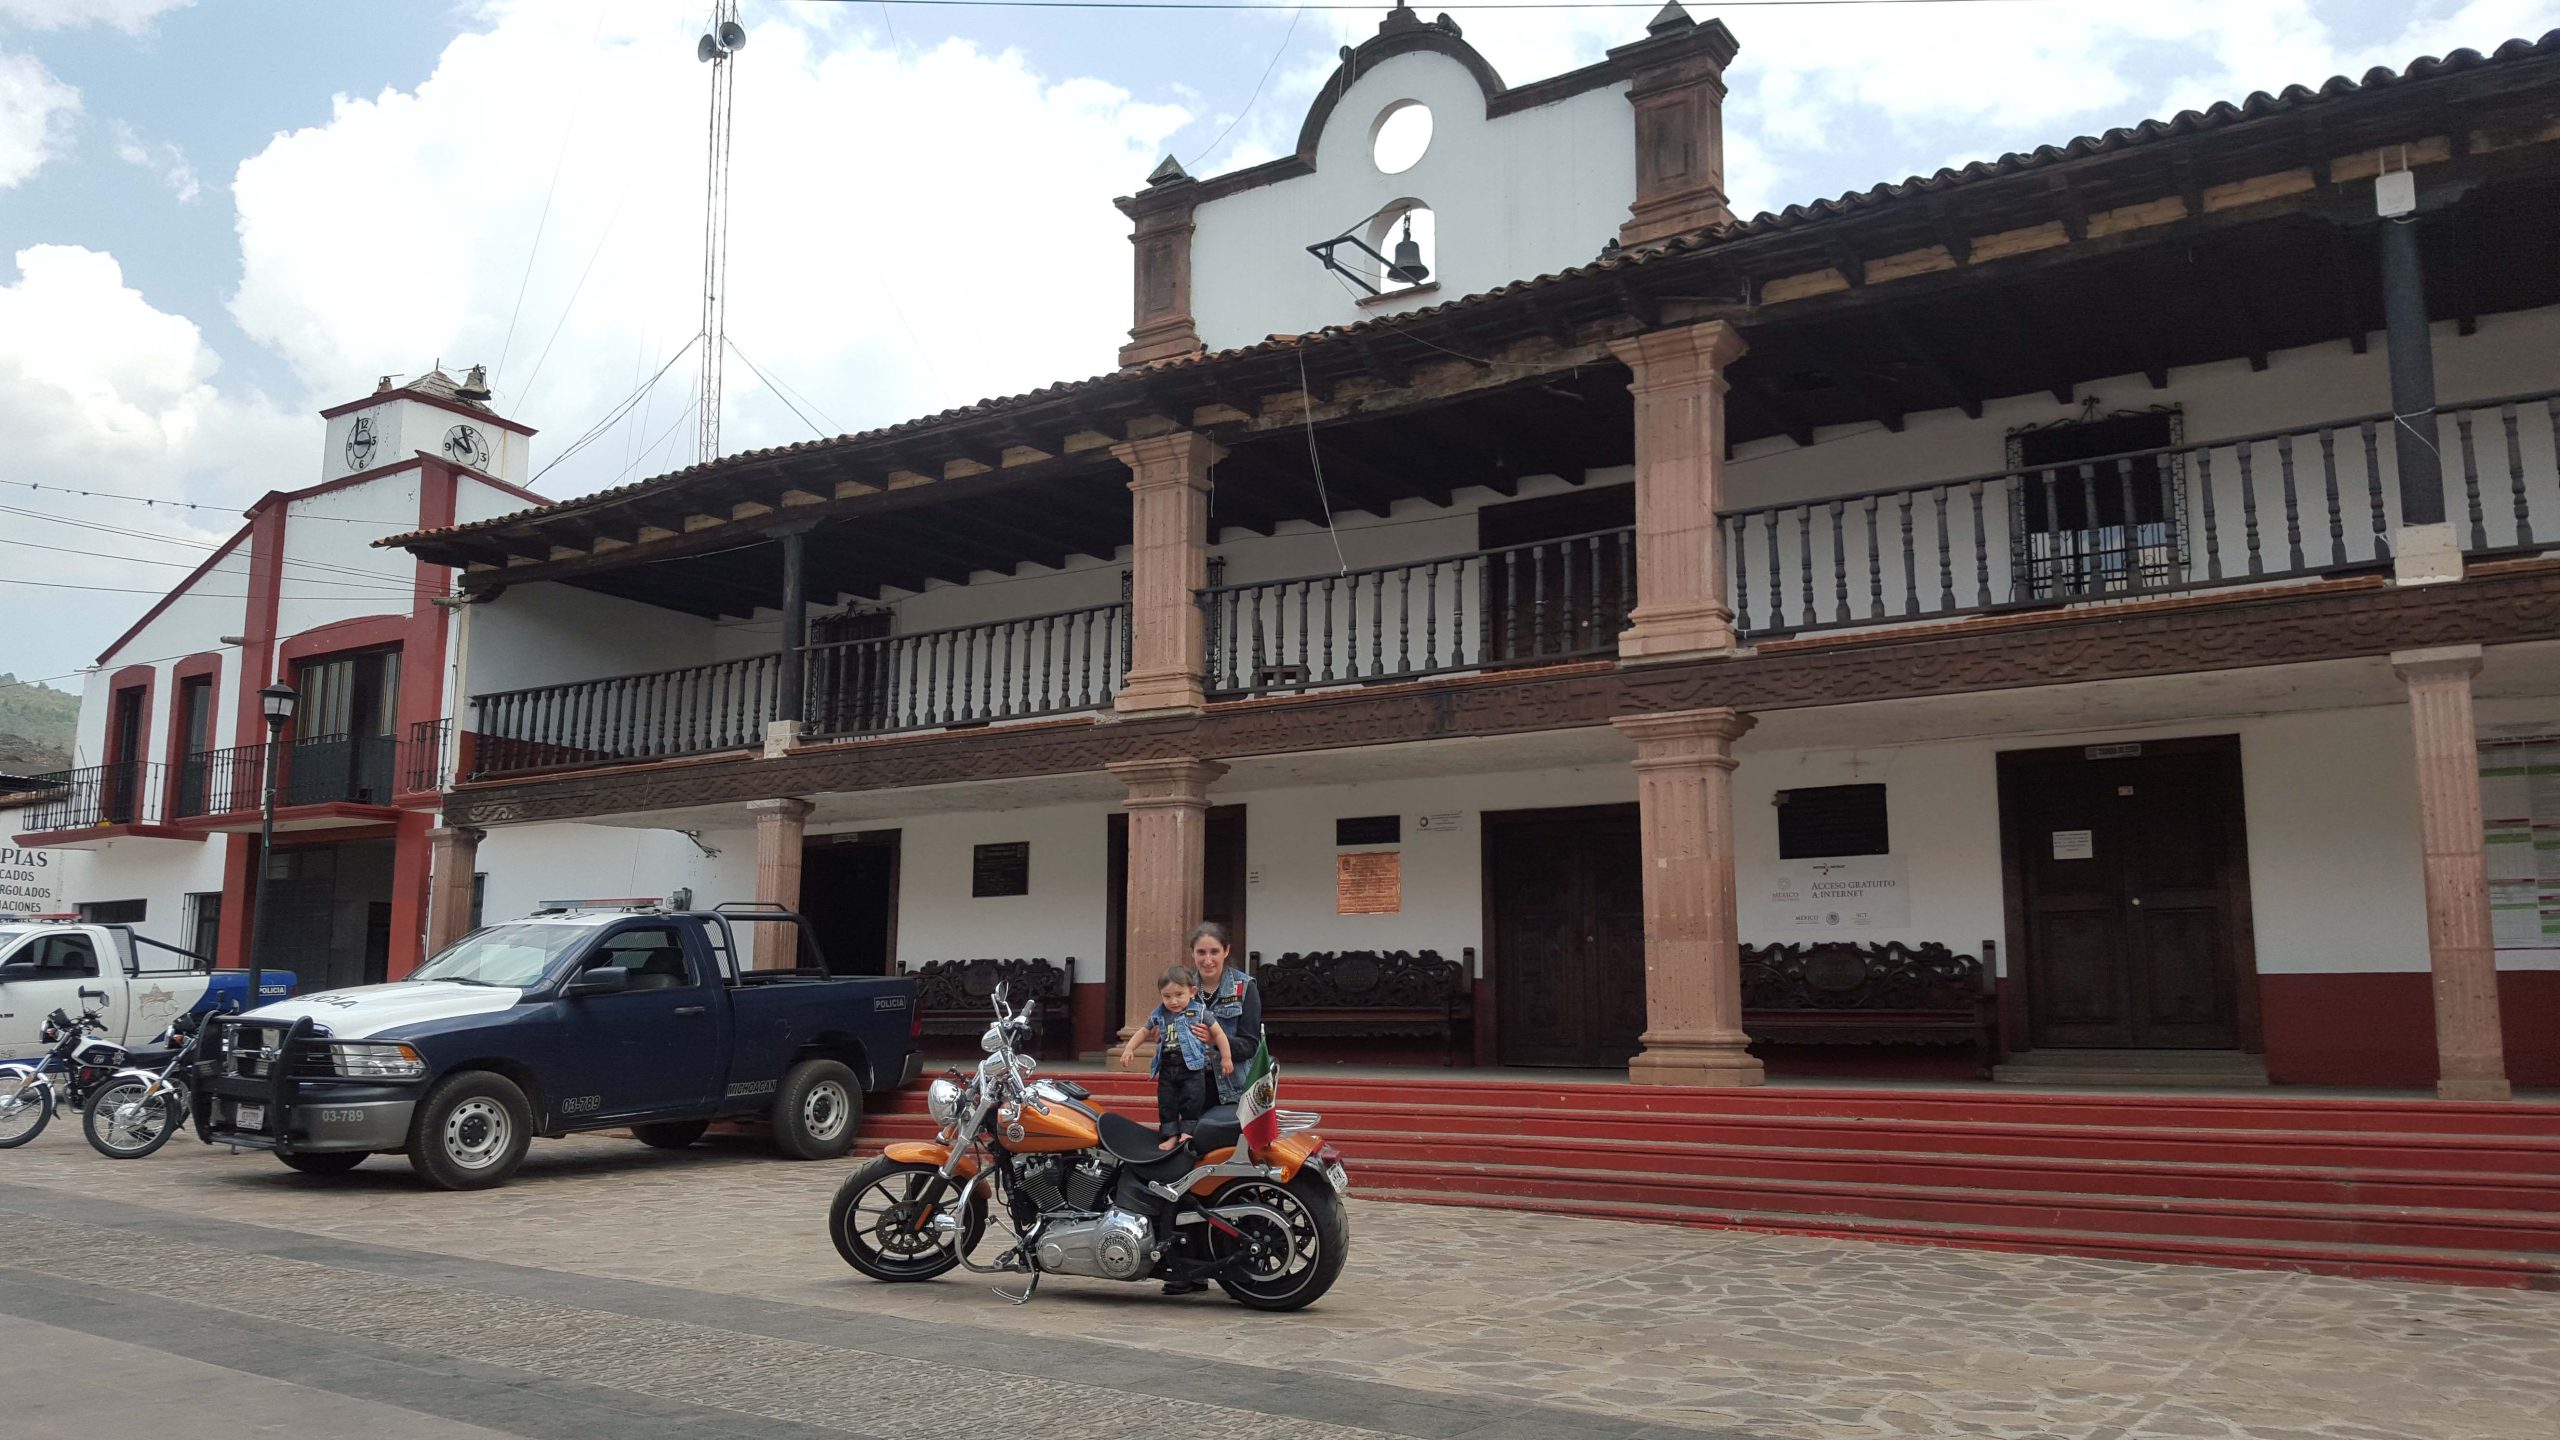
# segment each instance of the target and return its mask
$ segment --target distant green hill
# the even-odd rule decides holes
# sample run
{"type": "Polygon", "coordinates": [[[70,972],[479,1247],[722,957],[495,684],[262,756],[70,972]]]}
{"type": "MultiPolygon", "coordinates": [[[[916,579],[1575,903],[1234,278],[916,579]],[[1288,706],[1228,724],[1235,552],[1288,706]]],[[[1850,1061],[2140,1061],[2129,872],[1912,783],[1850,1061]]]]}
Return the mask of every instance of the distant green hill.
{"type": "Polygon", "coordinates": [[[80,703],[78,696],[42,685],[18,682],[13,675],[0,671],[0,772],[38,773],[69,768],[80,703]]]}

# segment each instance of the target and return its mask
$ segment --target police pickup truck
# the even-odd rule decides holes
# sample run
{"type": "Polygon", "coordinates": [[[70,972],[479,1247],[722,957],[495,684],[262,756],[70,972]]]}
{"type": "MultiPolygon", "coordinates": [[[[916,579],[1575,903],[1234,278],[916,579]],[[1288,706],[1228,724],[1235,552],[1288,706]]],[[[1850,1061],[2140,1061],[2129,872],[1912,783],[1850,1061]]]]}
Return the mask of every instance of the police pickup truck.
{"type": "MultiPolygon", "coordinates": [[[[136,934],[130,925],[81,922],[76,915],[44,915],[0,924],[0,1062],[36,1059],[47,1047],[40,1037],[47,1015],[58,1008],[75,1017],[85,1010],[100,1014],[104,1038],[131,1048],[144,1048],[179,1015],[244,1008],[249,977],[244,970],[215,971],[205,958],[136,934]]],[[[291,972],[268,969],[261,978],[262,998],[278,1000],[289,994],[295,978],[291,972]]]]}
{"type": "Polygon", "coordinates": [[[621,1127],[660,1149],[690,1146],[716,1120],[766,1121],[781,1152],[801,1160],[839,1157],[854,1143],[865,1091],[893,1090],[915,1077],[919,1018],[911,979],[830,977],[800,916],[778,906],[728,905],[709,910],[672,909],[645,902],[559,902],[524,919],[475,930],[398,982],[313,994],[211,1022],[198,1063],[194,1120],[206,1142],[266,1150],[304,1174],[344,1174],[373,1153],[401,1153],[428,1184],[458,1191],[500,1185],[520,1166],[532,1137],[621,1127]],[[755,971],[740,963],[740,931],[756,924],[794,927],[804,969],[755,971]]]}

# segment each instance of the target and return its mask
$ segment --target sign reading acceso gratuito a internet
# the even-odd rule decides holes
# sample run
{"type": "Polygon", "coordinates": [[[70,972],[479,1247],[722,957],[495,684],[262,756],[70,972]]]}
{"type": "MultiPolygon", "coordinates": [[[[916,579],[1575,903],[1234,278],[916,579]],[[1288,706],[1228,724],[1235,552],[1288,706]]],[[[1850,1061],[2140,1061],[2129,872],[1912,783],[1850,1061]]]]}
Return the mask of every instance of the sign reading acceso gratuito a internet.
{"type": "Polygon", "coordinates": [[[1909,894],[1904,862],[1899,856],[1882,855],[1783,861],[1757,891],[1755,929],[1798,933],[1895,930],[1909,926],[1909,894]]]}

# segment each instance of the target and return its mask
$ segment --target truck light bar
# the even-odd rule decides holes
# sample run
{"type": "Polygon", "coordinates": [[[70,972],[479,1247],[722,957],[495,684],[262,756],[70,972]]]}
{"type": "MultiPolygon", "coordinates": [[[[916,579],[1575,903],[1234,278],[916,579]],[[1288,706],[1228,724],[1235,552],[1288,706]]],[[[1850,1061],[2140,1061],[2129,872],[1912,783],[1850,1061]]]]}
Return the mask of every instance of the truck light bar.
{"type": "Polygon", "coordinates": [[[24,919],[36,922],[79,922],[82,917],[76,912],[46,912],[27,915],[24,919]]]}
{"type": "Polygon", "coordinates": [[[617,897],[545,900],[537,902],[538,908],[545,910],[591,909],[622,909],[657,906],[663,903],[659,896],[617,897]]]}

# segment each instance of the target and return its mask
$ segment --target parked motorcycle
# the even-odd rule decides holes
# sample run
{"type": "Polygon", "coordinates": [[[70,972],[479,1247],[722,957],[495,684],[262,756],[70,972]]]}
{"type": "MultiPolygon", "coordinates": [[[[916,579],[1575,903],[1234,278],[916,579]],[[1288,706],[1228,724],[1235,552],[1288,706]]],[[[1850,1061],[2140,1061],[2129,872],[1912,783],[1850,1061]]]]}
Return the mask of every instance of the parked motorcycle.
{"type": "Polygon", "coordinates": [[[935,1141],[893,1143],[840,1187],[829,1212],[832,1239],[847,1264],[877,1281],[906,1282],[933,1279],[955,1268],[1021,1277],[1019,1292],[996,1291],[1018,1305],[1030,1299],[1043,1275],[1060,1274],[1125,1281],[1213,1282],[1247,1307],[1286,1312],[1312,1304],[1337,1280],[1348,1254],[1347,1177],[1337,1154],[1315,1131],[1318,1115],[1277,1110],[1278,1137],[1257,1150],[1245,1142],[1235,1106],[1218,1106],[1201,1119],[1188,1143],[1166,1152],[1157,1130],[1089,1104],[1090,1092],[1069,1081],[1032,1078],[1035,1062],[1017,1049],[1034,1031],[1036,1000],[1013,1010],[999,988],[974,1077],[954,1073],[931,1083],[927,1105],[941,1132],[935,1141]],[[973,1259],[991,1223],[1010,1233],[1010,1242],[987,1264],[973,1259]]]}
{"type": "MultiPolygon", "coordinates": [[[[37,1062],[0,1064],[0,1149],[22,1146],[39,1136],[63,1104],[77,1106],[128,1062],[127,1047],[102,1037],[106,1028],[99,1010],[85,1006],[76,1020],[57,1007],[48,1016],[40,1038],[54,1048],[37,1062]]],[[[78,999],[104,1005],[105,993],[83,987],[78,999]]]]}
{"type": "Polygon", "coordinates": [[[198,1047],[205,1016],[192,1014],[179,1016],[153,1043],[173,1047],[164,1057],[128,1056],[144,1064],[119,1069],[89,1093],[83,1108],[84,1131],[91,1146],[111,1159],[143,1158],[157,1151],[182,1127],[192,1108],[186,1078],[198,1047]]]}

